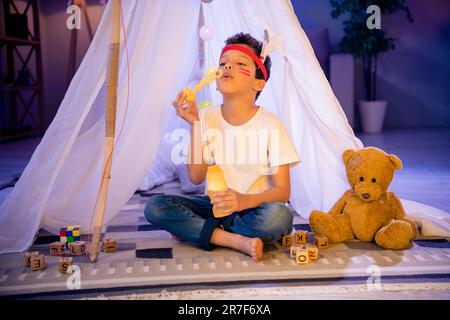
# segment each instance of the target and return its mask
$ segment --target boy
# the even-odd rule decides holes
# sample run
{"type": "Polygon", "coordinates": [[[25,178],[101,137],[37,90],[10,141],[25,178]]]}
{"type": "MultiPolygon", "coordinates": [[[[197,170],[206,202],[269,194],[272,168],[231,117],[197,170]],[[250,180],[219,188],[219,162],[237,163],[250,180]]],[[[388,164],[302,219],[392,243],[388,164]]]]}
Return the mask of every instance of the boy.
{"type": "Polygon", "coordinates": [[[228,186],[228,190],[214,193],[211,200],[208,195],[198,196],[158,195],[150,198],[145,209],[145,215],[149,222],[166,230],[181,239],[207,250],[220,246],[231,248],[249,255],[257,262],[263,258],[263,241],[271,241],[280,239],[282,235],[292,232],[293,215],[286,204],[290,196],[290,168],[299,162],[297,152],[282,123],[276,116],[255,103],[270,75],[271,61],[269,55],[263,60],[260,56],[263,45],[249,34],[240,33],[227,39],[218,64],[224,76],[217,80],[217,88],[223,96],[223,106],[209,107],[197,112],[195,101],[191,103],[184,102],[186,97],[181,91],[173,103],[178,115],[192,125],[187,167],[190,180],[197,185],[205,180],[208,164],[216,163],[222,169],[228,186]],[[235,149],[232,142],[249,137],[255,139],[245,147],[239,144],[237,150],[238,161],[234,159],[235,149]],[[199,163],[193,163],[192,158],[198,149],[203,151],[203,157],[199,163]],[[212,211],[213,207],[228,216],[220,219],[214,217],[212,211]],[[258,162],[254,160],[255,152],[250,152],[256,146],[260,146],[258,162]]]}

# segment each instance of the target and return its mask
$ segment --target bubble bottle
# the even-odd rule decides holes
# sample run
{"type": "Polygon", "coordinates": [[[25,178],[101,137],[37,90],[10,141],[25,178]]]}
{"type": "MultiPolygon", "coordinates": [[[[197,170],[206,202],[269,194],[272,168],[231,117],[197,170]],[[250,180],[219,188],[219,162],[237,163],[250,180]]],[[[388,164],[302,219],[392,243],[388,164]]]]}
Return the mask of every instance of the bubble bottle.
{"type": "MultiPolygon", "coordinates": [[[[224,191],[228,189],[226,180],[225,179],[224,174],[219,165],[215,164],[208,166],[206,175],[208,195],[212,201],[214,197],[213,192],[224,191]]],[[[232,213],[227,213],[225,214],[222,212],[213,208],[213,213],[214,217],[219,218],[227,216],[232,213]]],[[[226,210],[226,206],[219,209],[222,210],[226,210]]]]}

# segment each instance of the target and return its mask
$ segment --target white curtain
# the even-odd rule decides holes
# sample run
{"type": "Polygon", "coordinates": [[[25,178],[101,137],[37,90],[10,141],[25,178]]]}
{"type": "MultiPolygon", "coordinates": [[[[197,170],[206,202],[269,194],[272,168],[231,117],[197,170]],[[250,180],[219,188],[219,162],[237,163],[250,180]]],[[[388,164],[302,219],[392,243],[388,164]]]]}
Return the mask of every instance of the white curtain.
{"type": "MultiPolygon", "coordinates": [[[[90,230],[93,211],[100,183],[103,160],[104,110],[106,69],[111,28],[111,2],[109,2],[92,43],[77,72],[73,79],[54,119],[13,190],[0,206],[0,253],[24,251],[29,247],[39,226],[57,234],[61,226],[69,224],[81,225],[82,233],[90,230]]],[[[160,0],[156,1],[138,0],[122,0],[123,18],[126,28],[130,68],[130,86],[129,105],[121,137],[114,152],[108,201],[105,216],[106,223],[118,212],[132,195],[152,162],[170,114],[174,112],[171,103],[176,94],[188,81],[193,63],[198,57],[198,21],[200,1],[160,0]]],[[[127,67],[122,34],[121,41],[116,136],[119,132],[124,116],[127,97],[127,67]]]]}
{"type": "MultiPolygon", "coordinates": [[[[267,28],[272,35],[281,33],[284,39],[281,50],[272,54],[273,63],[269,82],[257,102],[279,116],[287,127],[303,161],[291,173],[292,194],[291,202],[295,210],[306,218],[312,209],[328,210],[348,187],[341,156],[346,148],[362,148],[362,143],[355,137],[299,23],[288,0],[215,0],[211,2],[168,0],[122,0],[130,67],[130,87],[129,104],[123,131],[114,153],[105,223],[118,213],[142,181],[152,162],[164,133],[176,116],[171,103],[177,93],[195,78],[199,52],[199,12],[202,5],[205,22],[213,27],[215,34],[212,40],[205,43],[205,67],[217,65],[220,51],[226,38],[238,32],[249,32],[257,38],[263,39],[263,30],[267,28]]],[[[57,114],[12,192],[0,206],[0,253],[24,251],[29,247],[38,228],[42,227],[56,233],[62,225],[79,224],[85,233],[89,230],[101,177],[103,153],[105,83],[110,27],[111,2],[109,2],[93,41],[66,94],[57,114]]],[[[127,69],[122,33],[116,134],[119,134],[127,103],[127,69]]],[[[203,94],[216,104],[220,104],[220,95],[212,84],[203,94]]],[[[442,211],[432,208],[437,216],[442,217],[442,211]]]]}
{"type": "MultiPolygon", "coordinates": [[[[348,186],[341,158],[343,151],[348,148],[359,148],[363,145],[355,136],[314,54],[312,47],[298,21],[290,2],[273,0],[263,2],[258,0],[246,1],[232,0],[230,1],[214,1],[214,5],[204,5],[206,23],[213,25],[219,20],[221,24],[215,27],[216,34],[213,40],[207,43],[206,58],[206,65],[217,65],[219,56],[217,52],[222,48],[224,39],[240,31],[248,32],[259,39],[264,39],[264,29],[268,30],[271,35],[282,34],[283,40],[281,52],[271,54],[272,61],[271,76],[257,103],[278,115],[288,129],[303,162],[291,171],[291,204],[303,216],[308,217],[310,210],[330,208],[348,186]]],[[[220,95],[212,85],[210,90],[214,102],[219,103],[220,95]]]]}

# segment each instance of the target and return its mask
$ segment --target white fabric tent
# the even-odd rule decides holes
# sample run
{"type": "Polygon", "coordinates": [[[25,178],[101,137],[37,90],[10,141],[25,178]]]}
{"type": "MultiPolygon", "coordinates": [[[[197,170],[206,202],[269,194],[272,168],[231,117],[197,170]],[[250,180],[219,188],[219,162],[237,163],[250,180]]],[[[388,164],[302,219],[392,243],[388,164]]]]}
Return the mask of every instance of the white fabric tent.
{"type": "MultiPolygon", "coordinates": [[[[155,158],[159,144],[170,122],[176,118],[171,102],[179,91],[198,77],[199,35],[199,14],[202,6],[205,22],[215,28],[214,39],[205,43],[205,66],[217,66],[220,51],[226,38],[238,32],[248,32],[262,40],[266,28],[272,34],[282,33],[284,41],[280,50],[271,54],[273,63],[271,78],[257,102],[279,116],[289,131],[303,161],[291,173],[292,193],[291,202],[296,211],[307,217],[312,209],[328,210],[348,187],[341,158],[343,151],[348,148],[361,148],[362,144],[354,135],[339,104],[336,99],[288,0],[243,1],[239,0],[215,0],[211,2],[163,0],[128,0],[122,2],[129,56],[130,84],[129,106],[120,140],[114,152],[109,193],[105,216],[105,224],[117,214],[136,190],[155,158]]],[[[101,177],[103,159],[104,111],[106,67],[111,26],[110,21],[111,7],[109,2],[93,41],[69,88],[53,121],[13,190],[0,206],[0,253],[24,251],[30,246],[37,230],[41,227],[56,234],[63,225],[81,225],[82,233],[91,230],[91,220],[101,177]]],[[[127,64],[122,40],[120,63],[116,133],[120,130],[127,103],[127,64]]],[[[439,223],[445,213],[433,208],[403,201],[409,214],[416,213],[420,216],[433,214],[439,223]]],[[[202,94],[216,104],[220,104],[220,95],[212,84],[202,94]]]]}

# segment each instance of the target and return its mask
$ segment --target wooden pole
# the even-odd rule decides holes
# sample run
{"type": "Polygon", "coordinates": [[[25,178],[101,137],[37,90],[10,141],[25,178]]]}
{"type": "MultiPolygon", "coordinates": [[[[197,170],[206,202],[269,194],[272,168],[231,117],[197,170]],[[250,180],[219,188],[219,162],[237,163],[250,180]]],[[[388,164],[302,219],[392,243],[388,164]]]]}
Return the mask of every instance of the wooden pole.
{"type": "Polygon", "coordinates": [[[105,118],[105,141],[104,168],[98,201],[98,205],[96,209],[92,244],[90,250],[90,258],[91,262],[95,262],[97,258],[101,234],[103,226],[103,220],[105,212],[112,161],[112,154],[114,143],[116,115],[117,99],[118,73],[118,67],[120,43],[120,0],[112,0],[112,27],[108,66],[107,91],[105,118]]]}

